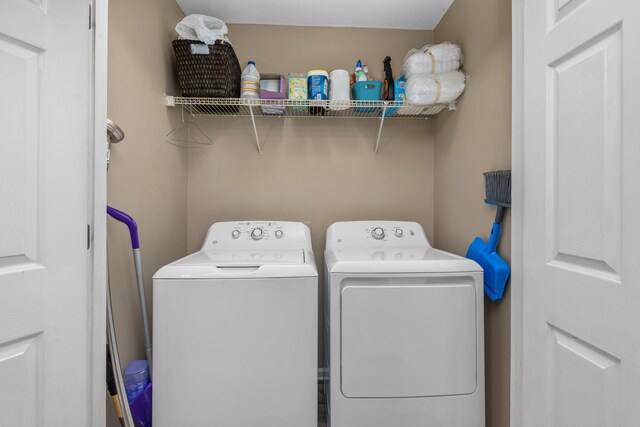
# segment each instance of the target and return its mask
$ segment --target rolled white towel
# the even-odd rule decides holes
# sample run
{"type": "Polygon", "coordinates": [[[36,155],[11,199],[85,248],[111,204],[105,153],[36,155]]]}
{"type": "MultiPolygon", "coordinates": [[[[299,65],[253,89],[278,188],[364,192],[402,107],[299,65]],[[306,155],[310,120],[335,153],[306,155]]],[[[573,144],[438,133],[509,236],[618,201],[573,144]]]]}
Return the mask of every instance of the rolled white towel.
{"type": "Polygon", "coordinates": [[[408,78],[415,74],[422,73],[426,73],[430,71],[432,62],[429,56],[425,53],[418,49],[413,48],[409,51],[405,57],[403,64],[402,73],[406,78],[408,78]]]}
{"type": "Polygon", "coordinates": [[[466,79],[465,73],[457,71],[439,74],[423,73],[414,74],[406,80],[405,93],[407,100],[410,104],[417,105],[449,104],[455,101],[465,91],[466,79]]]}
{"type": "Polygon", "coordinates": [[[411,49],[404,58],[402,74],[407,78],[411,77],[413,74],[424,73],[428,73],[435,74],[455,71],[460,69],[463,61],[462,49],[456,44],[447,42],[435,45],[427,45],[420,49],[411,49]]]}
{"type": "Polygon", "coordinates": [[[435,58],[435,73],[445,73],[459,70],[463,62],[463,56],[462,51],[459,45],[449,42],[446,42],[435,45],[429,46],[425,52],[430,55],[430,57],[435,58]]]}

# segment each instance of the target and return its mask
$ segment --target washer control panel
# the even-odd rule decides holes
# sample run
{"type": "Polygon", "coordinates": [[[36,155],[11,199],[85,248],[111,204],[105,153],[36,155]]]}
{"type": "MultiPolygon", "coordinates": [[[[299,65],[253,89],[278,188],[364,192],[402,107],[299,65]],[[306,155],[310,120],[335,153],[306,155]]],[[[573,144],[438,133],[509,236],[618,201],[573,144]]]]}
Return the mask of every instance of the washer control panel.
{"type": "MultiPolygon", "coordinates": [[[[363,234],[369,234],[371,238],[381,241],[398,241],[396,240],[405,238],[405,228],[408,238],[416,235],[415,228],[409,226],[382,224],[380,225],[376,225],[372,227],[366,227],[363,234]]],[[[421,227],[419,232],[422,232],[421,227]]]]}
{"type": "MultiPolygon", "coordinates": [[[[233,240],[256,241],[278,239],[283,239],[288,234],[286,224],[273,221],[249,221],[234,223],[230,228],[229,235],[233,240]]],[[[219,235],[217,240],[222,240],[219,235]]]]}
{"type": "Polygon", "coordinates": [[[351,222],[341,222],[333,224],[328,230],[326,248],[349,247],[409,247],[430,246],[423,229],[419,224],[414,222],[392,221],[355,221],[351,222]]]}
{"type": "Polygon", "coordinates": [[[310,229],[303,223],[280,221],[241,221],[239,222],[222,222],[216,223],[210,227],[202,249],[217,249],[222,247],[233,248],[289,248],[294,247],[301,248],[311,248],[310,229]]]}

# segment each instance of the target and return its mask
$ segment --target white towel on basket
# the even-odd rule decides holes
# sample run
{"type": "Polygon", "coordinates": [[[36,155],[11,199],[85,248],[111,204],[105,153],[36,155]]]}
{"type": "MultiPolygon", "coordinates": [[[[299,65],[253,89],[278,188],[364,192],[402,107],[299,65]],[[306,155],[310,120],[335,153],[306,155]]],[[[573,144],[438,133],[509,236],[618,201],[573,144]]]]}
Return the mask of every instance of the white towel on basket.
{"type": "Polygon", "coordinates": [[[453,102],[463,93],[466,83],[466,78],[465,74],[459,71],[454,71],[440,74],[422,73],[414,74],[407,79],[405,89],[406,98],[409,104],[416,105],[449,104],[453,102]]]}
{"type": "Polygon", "coordinates": [[[462,49],[458,45],[448,42],[435,45],[427,45],[420,49],[411,49],[404,58],[402,73],[407,79],[415,74],[422,73],[429,73],[434,74],[450,72],[459,70],[463,61],[462,49]]]}

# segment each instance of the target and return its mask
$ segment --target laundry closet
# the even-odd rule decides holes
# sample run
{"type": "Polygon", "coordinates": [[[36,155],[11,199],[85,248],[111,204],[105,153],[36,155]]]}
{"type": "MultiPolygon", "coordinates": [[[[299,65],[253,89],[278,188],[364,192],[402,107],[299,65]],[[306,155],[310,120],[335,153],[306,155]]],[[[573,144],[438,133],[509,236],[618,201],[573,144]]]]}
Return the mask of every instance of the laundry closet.
{"type": "MultiPolygon", "coordinates": [[[[390,55],[394,74],[399,76],[404,56],[411,48],[448,41],[461,45],[464,56],[463,71],[468,75],[467,88],[452,111],[443,111],[428,120],[385,120],[380,136],[380,119],[257,117],[254,126],[250,117],[191,116],[179,106],[165,106],[165,96],[180,96],[171,44],[177,37],[174,27],[185,15],[176,0],[109,1],[108,116],[124,129],[127,140],[112,148],[108,182],[108,204],[129,212],[138,222],[147,295],[152,296],[151,276],[164,265],[199,250],[209,227],[216,222],[261,219],[302,222],[310,228],[316,265],[324,265],[323,254],[327,228],[334,222],[377,219],[419,222],[433,247],[464,256],[474,236],[488,237],[496,210],[484,203],[483,171],[511,169],[511,0],[455,0],[433,29],[355,26],[303,25],[309,17],[287,17],[287,25],[228,23],[229,36],[242,67],[254,60],[261,72],[284,75],[316,69],[352,69],[358,59],[365,59],[375,80],[384,80],[382,59],[390,55]],[[181,129],[189,127],[189,137],[181,129]]],[[[130,258],[128,234],[118,223],[108,222],[110,281],[122,364],[144,357],[144,347],[134,273],[130,258]]],[[[509,427],[510,375],[510,289],[498,303],[485,298],[485,342],[486,426],[509,427]]],[[[324,351],[322,335],[324,294],[319,285],[318,364],[323,367],[324,351]]],[[[506,216],[499,254],[510,260],[510,216],[506,216]]],[[[107,404],[107,426],[118,425],[111,407],[107,404]]],[[[357,15],[347,1],[336,14],[357,15]]],[[[401,2],[374,9],[403,8],[401,2]]],[[[280,12],[283,17],[290,13],[285,7],[280,12]]]]}

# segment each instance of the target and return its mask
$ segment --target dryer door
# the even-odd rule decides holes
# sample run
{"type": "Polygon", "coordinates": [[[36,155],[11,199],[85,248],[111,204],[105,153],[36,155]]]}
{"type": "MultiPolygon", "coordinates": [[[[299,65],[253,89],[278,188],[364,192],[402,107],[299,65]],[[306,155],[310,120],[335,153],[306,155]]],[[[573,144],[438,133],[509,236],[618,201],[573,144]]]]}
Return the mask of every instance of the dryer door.
{"type": "Polygon", "coordinates": [[[476,294],[475,283],[472,277],[456,277],[392,278],[377,277],[345,279],[342,284],[341,301],[341,333],[342,343],[341,366],[342,370],[341,383],[342,393],[349,398],[377,398],[422,397],[472,394],[477,388],[477,372],[476,294]]]}

